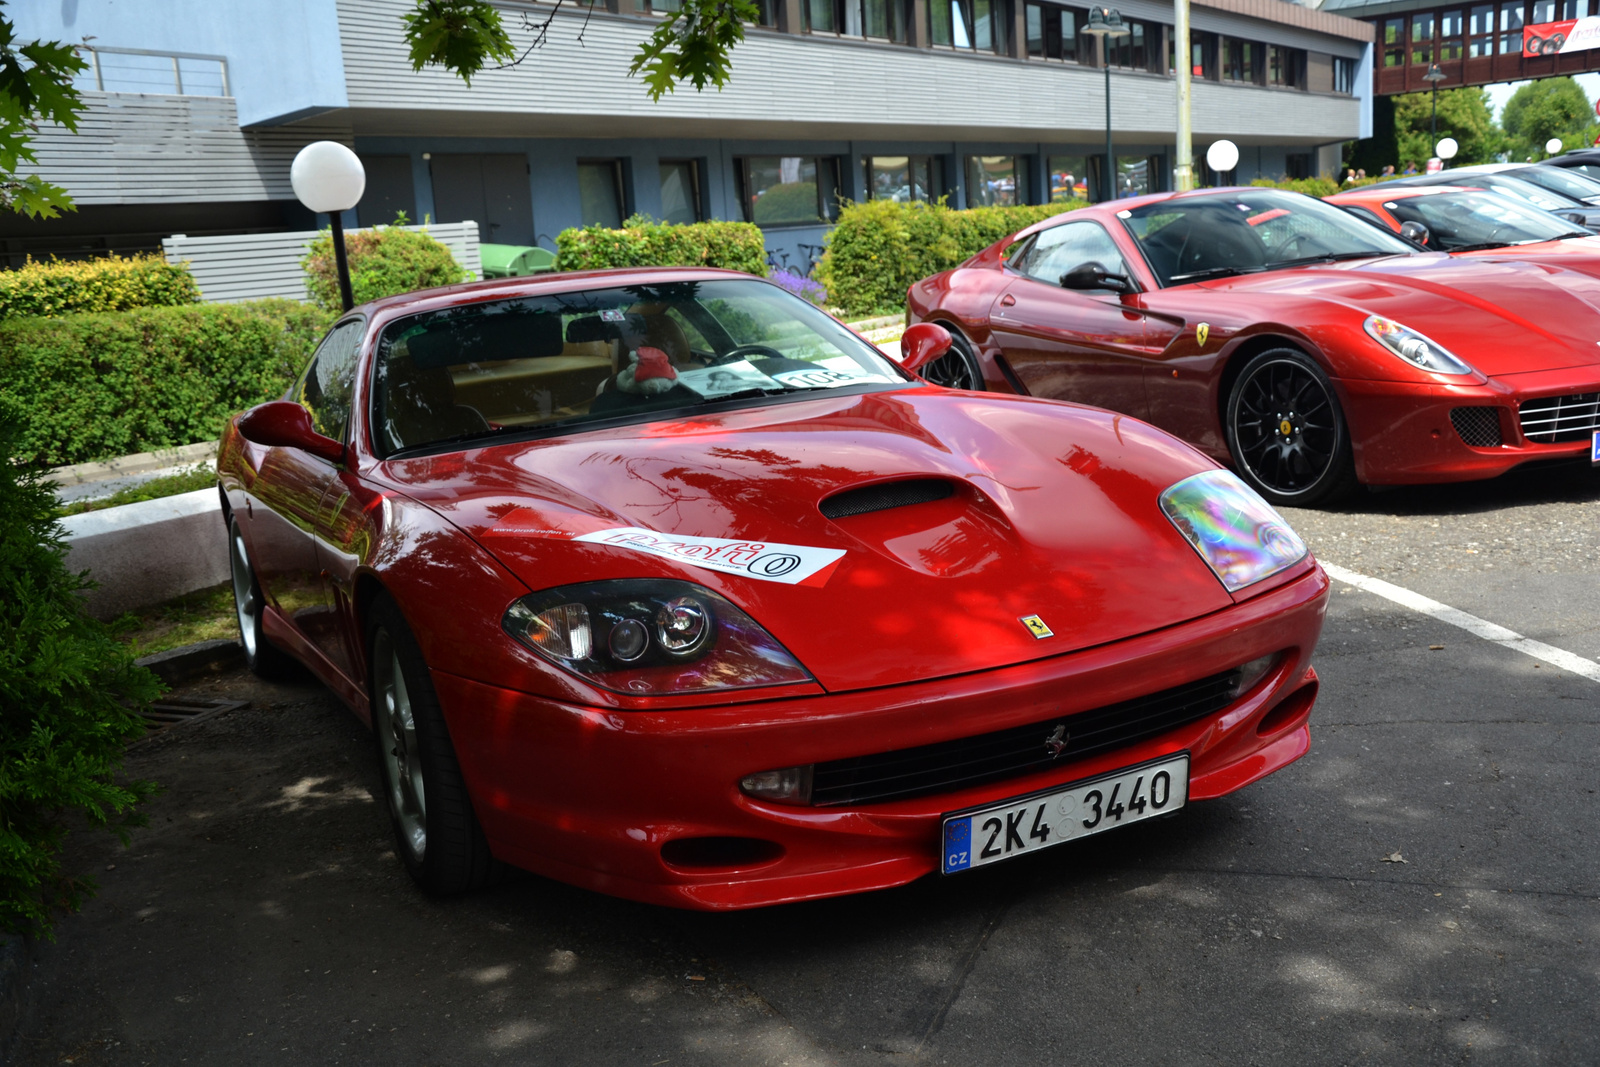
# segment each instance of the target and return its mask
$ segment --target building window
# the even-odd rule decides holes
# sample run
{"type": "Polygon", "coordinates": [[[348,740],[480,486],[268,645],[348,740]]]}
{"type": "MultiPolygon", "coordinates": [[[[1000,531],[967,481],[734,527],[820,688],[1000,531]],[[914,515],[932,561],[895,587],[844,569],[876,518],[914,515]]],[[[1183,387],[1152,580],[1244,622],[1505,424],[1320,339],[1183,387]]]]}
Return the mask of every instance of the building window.
{"type": "Polygon", "coordinates": [[[1222,80],[1239,83],[1258,84],[1261,80],[1260,72],[1262,65],[1263,46],[1254,42],[1231,38],[1222,38],[1222,80]]]}
{"type": "Polygon", "coordinates": [[[1092,43],[1081,31],[1088,17],[1085,11],[1048,4],[1029,3],[1026,8],[1027,51],[1030,58],[1083,62],[1089,56],[1092,43]]]}
{"type": "MultiPolygon", "coordinates": [[[[1217,39],[1215,35],[1204,33],[1191,33],[1191,58],[1190,71],[1191,77],[1217,81],[1217,39]]],[[[1176,75],[1175,47],[1175,41],[1169,40],[1168,47],[1168,74],[1176,75]]]]}
{"type": "Polygon", "coordinates": [[[943,194],[942,162],[937,156],[876,156],[863,158],[863,175],[868,198],[905,202],[913,201],[930,202],[938,200],[943,194]]]}
{"type": "Polygon", "coordinates": [[[933,44],[968,50],[1007,54],[1006,20],[1007,0],[932,0],[929,7],[930,33],[933,44]]]}
{"type": "Polygon", "coordinates": [[[661,193],[662,220],[670,223],[687,224],[702,221],[700,182],[698,160],[661,160],[659,166],[661,193]]]}
{"type": "Polygon", "coordinates": [[[747,157],[740,160],[745,220],[761,225],[774,225],[818,223],[834,215],[837,201],[837,163],[832,157],[747,157]]]}
{"type": "Polygon", "coordinates": [[[1021,175],[1016,156],[967,156],[966,161],[967,207],[990,206],[1014,206],[1025,202],[1018,185],[1021,175]]]}
{"type": "Polygon", "coordinates": [[[897,43],[905,43],[907,39],[908,9],[907,0],[804,0],[802,7],[806,31],[812,33],[830,33],[887,40],[897,43]]]}
{"type": "Polygon", "coordinates": [[[1441,13],[1439,31],[1439,62],[1456,62],[1462,58],[1463,14],[1461,10],[1448,10],[1441,13]]]}
{"type": "Polygon", "coordinates": [[[1117,198],[1140,196],[1159,190],[1159,179],[1155,179],[1151,160],[1158,157],[1130,156],[1118,156],[1117,161],[1117,198]]]}
{"type": "Polygon", "coordinates": [[[1153,71],[1158,69],[1155,61],[1160,39],[1159,26],[1138,21],[1127,21],[1129,33],[1122,36],[1105,38],[1109,65],[1117,69],[1153,71]]]}
{"type": "Polygon", "coordinates": [[[1333,57],[1333,90],[1338,93],[1353,94],[1355,89],[1356,63],[1354,59],[1342,57],[1333,57]]]}
{"type": "Polygon", "coordinates": [[[1493,5],[1481,5],[1470,8],[1468,23],[1468,58],[1486,57],[1493,54],[1494,10],[1493,5]]]}
{"type": "Polygon", "coordinates": [[[1303,89],[1305,85],[1305,51],[1273,45],[1268,47],[1268,84],[1278,87],[1303,89]]]}
{"type": "Polygon", "coordinates": [[[1509,55],[1520,55],[1523,48],[1523,4],[1520,0],[1500,4],[1500,35],[1499,53],[1509,55]]]}
{"type": "Polygon", "coordinates": [[[1311,177],[1312,157],[1310,153],[1290,153],[1285,155],[1285,177],[1292,180],[1303,180],[1311,177]]]}
{"type": "Polygon", "coordinates": [[[624,216],[622,193],[621,160],[579,160],[578,165],[581,218],[584,225],[598,225],[608,228],[619,228],[624,216]]]}
{"type": "Polygon", "coordinates": [[[1087,158],[1081,155],[1053,155],[1048,158],[1050,201],[1085,200],[1089,198],[1090,192],[1088,187],[1089,169],[1087,158]]]}
{"type": "Polygon", "coordinates": [[[1586,17],[1589,13],[1587,0],[1533,0],[1531,24],[1537,24],[1586,17]]]}
{"type": "Polygon", "coordinates": [[[1434,12],[1416,12],[1411,19],[1411,55],[1410,60],[1413,65],[1426,66],[1434,62],[1434,52],[1433,43],[1435,31],[1434,12]]]}
{"type": "Polygon", "coordinates": [[[777,27],[777,0],[754,0],[759,12],[758,18],[754,24],[765,27],[777,27]]]}
{"type": "Polygon", "coordinates": [[[1405,56],[1405,44],[1404,40],[1405,20],[1392,18],[1383,21],[1383,64],[1385,68],[1403,67],[1405,56]]]}

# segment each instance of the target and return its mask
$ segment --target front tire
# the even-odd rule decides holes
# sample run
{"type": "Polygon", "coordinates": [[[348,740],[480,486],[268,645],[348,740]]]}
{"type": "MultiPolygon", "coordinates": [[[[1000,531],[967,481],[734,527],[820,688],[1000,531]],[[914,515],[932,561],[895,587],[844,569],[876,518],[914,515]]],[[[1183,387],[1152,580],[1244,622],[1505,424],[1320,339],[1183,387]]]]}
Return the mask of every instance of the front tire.
{"type": "Polygon", "coordinates": [[[960,332],[948,323],[939,323],[950,333],[952,340],[951,348],[943,355],[923,366],[917,373],[924,379],[934,384],[948,388],[978,391],[984,391],[986,386],[981,369],[969,343],[960,332]]]}
{"type": "Polygon", "coordinates": [[[1348,430],[1330,379],[1310,357],[1295,348],[1276,348],[1256,354],[1244,365],[1229,394],[1225,427],[1228,446],[1239,474],[1268,501],[1276,505],[1303,506],[1332,503],[1352,493],[1358,486],[1348,430]]]}
{"type": "Polygon", "coordinates": [[[411,877],[429,894],[446,897],[480,888],[490,882],[496,868],[485,836],[475,816],[431,678],[417,642],[393,601],[383,596],[372,606],[367,627],[372,721],[383,793],[395,833],[397,851],[411,877]]]}
{"type": "Polygon", "coordinates": [[[230,517],[228,531],[230,573],[242,646],[249,669],[259,677],[270,680],[282,679],[292,674],[298,666],[291,657],[271,643],[264,631],[263,620],[266,604],[237,520],[230,517]]]}

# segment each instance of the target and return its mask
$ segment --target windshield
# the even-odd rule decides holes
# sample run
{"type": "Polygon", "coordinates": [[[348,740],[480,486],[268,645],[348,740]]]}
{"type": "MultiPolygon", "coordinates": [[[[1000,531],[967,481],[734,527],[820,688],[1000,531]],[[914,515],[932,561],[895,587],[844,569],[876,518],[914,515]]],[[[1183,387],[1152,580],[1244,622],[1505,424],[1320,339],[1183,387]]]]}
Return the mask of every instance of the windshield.
{"type": "Polygon", "coordinates": [[[1560,193],[1572,198],[1587,202],[1600,201],[1600,183],[1582,174],[1571,173],[1560,168],[1547,166],[1528,166],[1510,172],[1510,176],[1526,181],[1548,190],[1560,193]]]}
{"type": "Polygon", "coordinates": [[[815,307],[771,284],[754,280],[719,280],[634,286],[525,297],[454,307],[397,320],[385,328],[379,341],[374,389],[374,423],[380,449],[385,453],[511,434],[572,432],[603,420],[629,417],[672,418],[701,407],[825,389],[906,385],[906,377],[871,345],[815,307]]]}
{"type": "Polygon", "coordinates": [[[1448,252],[1551,240],[1574,236],[1588,236],[1588,232],[1545,212],[1534,210],[1508,198],[1476,192],[1417,196],[1386,202],[1383,207],[1399,221],[1420,223],[1429,229],[1429,249],[1448,252]]]}
{"type": "Polygon", "coordinates": [[[1334,207],[1300,194],[1270,189],[1252,189],[1170,199],[1117,213],[1139,245],[1163,287],[1236,274],[1258,272],[1317,262],[1413,253],[1411,245],[1334,207]]]}
{"type": "Polygon", "coordinates": [[[1530,204],[1542,210],[1552,211],[1568,208],[1581,201],[1563,194],[1551,191],[1507,174],[1469,174],[1456,179],[1438,182],[1433,184],[1449,184],[1481,188],[1506,195],[1530,204]]]}

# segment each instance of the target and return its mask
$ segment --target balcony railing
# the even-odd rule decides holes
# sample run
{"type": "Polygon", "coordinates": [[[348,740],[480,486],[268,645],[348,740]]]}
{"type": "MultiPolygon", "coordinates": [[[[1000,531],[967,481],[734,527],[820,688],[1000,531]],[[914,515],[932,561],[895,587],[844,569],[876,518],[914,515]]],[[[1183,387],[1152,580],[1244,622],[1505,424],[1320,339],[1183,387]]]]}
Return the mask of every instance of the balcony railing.
{"type": "Polygon", "coordinates": [[[118,93],[135,93],[219,97],[231,96],[226,57],[212,55],[86,46],[83,50],[90,63],[90,69],[76,77],[74,84],[78,89],[118,93]]]}

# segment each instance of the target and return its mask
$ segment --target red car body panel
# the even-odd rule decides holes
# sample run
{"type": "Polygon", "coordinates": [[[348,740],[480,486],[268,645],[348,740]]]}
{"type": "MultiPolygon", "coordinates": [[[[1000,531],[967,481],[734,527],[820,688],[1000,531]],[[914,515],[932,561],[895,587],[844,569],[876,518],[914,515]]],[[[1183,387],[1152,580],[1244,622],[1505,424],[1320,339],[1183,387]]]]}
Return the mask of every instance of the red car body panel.
{"type": "Polygon", "coordinates": [[[1332,379],[1351,432],[1357,475],[1371,485],[1490,478],[1529,461],[1587,456],[1589,441],[1539,444],[1522,435],[1517,411],[1528,399],[1600,391],[1600,277],[1581,270],[1509,255],[1460,257],[1421,253],[1266,271],[1162,289],[1116,212],[1177,196],[1204,196],[1206,192],[1123,199],[1052,218],[1008,237],[951,271],[916,282],[908,291],[908,320],[944,322],[968,337],[990,390],[1018,391],[1126,411],[1182,438],[1221,462],[1230,460],[1221,422],[1231,375],[1255,352],[1287,344],[1313,356],[1332,379]],[[1028,277],[1005,265],[1009,247],[1040,229],[1086,219],[1098,220],[1115,242],[1141,292],[1125,294],[1072,292],[1028,277]],[[1429,336],[1482,372],[1469,378],[1434,375],[1394,357],[1366,334],[1362,323],[1372,313],[1394,319],[1429,336]],[[1460,406],[1491,406],[1499,411],[1503,444],[1485,448],[1468,444],[1453,427],[1450,411],[1460,406]],[[1197,337],[1202,322],[1208,327],[1205,345],[1197,337]]]}
{"type": "Polygon", "coordinates": [[[375,302],[351,313],[368,321],[343,464],[243,439],[235,419],[224,435],[217,463],[228,515],[238,519],[265,593],[267,635],[306,663],[369,722],[364,613],[380,591],[392,597],[419,640],[478,816],[498,857],[557,878],[636,899],[696,908],[746,907],[902,884],[938,868],[940,813],[1184,750],[1191,754],[1191,797],[1222,796],[1303,755],[1316,680],[1309,664],[1327,602],[1328,582],[1312,559],[1231,595],[1158,508],[1161,490],[1213,465],[1182,442],[1126,416],[1034,399],[961,393],[921,384],[854,396],[819,395],[717,414],[406,458],[376,458],[369,421],[373,337],[394,317],[456,304],[614,283],[727,277],[723,272],[650,270],[484,283],[375,302]],[[599,688],[537,656],[501,630],[502,612],[527,592],[580,581],[660,577],[693,580],[738,604],[797,656],[816,680],[757,689],[640,698],[599,688]],[[1034,722],[1193,682],[1270,653],[1279,656],[1269,675],[1222,711],[1160,736],[1039,773],[908,801],[805,808],[757,801],[739,792],[739,778],[756,771],[890,751],[1034,722]],[[845,548],[845,558],[811,585],[756,581],[567,537],[614,526],[845,548]],[[831,492],[909,475],[949,478],[959,489],[948,500],[828,521],[816,507],[831,492]],[[686,868],[662,858],[666,842],[703,836],[756,838],[770,845],[768,859],[745,867],[686,868]],[[1023,614],[1043,615],[1056,635],[1039,641],[1018,622],[1023,614]]]}

